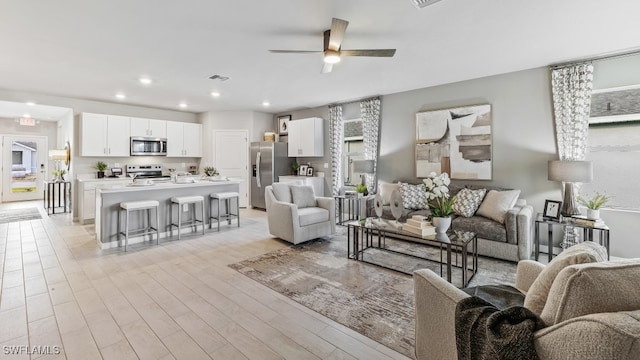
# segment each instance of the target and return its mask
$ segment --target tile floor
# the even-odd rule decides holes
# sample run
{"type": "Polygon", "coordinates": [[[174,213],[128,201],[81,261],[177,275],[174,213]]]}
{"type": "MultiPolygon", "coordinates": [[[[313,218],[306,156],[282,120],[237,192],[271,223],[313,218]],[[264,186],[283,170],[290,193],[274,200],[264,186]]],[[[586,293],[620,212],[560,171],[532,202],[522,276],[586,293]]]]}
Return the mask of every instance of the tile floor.
{"type": "MultiPolygon", "coordinates": [[[[265,359],[405,359],[402,355],[302,306],[228,268],[229,264],[287,246],[284,242],[274,239],[268,234],[265,213],[242,209],[243,226],[223,228],[220,233],[209,232],[203,237],[186,237],[179,241],[161,241],[160,246],[142,244],[132,245],[127,253],[117,249],[103,251],[98,248],[91,234],[93,227],[74,224],[69,214],[46,215],[41,208],[43,219],[0,225],[0,358],[19,359],[265,359]]],[[[0,208],[41,206],[40,202],[1,204],[0,208]]]]}

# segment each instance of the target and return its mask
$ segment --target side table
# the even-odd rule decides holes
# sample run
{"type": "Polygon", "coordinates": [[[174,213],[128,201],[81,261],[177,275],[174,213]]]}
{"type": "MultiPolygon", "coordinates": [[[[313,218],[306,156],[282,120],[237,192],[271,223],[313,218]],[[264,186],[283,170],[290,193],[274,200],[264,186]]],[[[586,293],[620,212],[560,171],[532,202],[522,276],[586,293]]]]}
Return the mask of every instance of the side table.
{"type": "Polygon", "coordinates": [[[359,209],[359,203],[358,199],[357,194],[347,194],[341,195],[334,196],[334,198],[338,207],[337,215],[338,219],[336,224],[341,225],[348,221],[354,220],[358,219],[359,209]]]}
{"type": "Polygon", "coordinates": [[[55,214],[57,208],[62,208],[64,213],[71,212],[71,207],[68,200],[68,194],[70,194],[71,188],[71,181],[44,181],[44,185],[45,185],[43,202],[47,214],[55,214]]]}
{"type": "Polygon", "coordinates": [[[544,224],[547,226],[548,234],[548,261],[550,262],[553,256],[553,249],[552,244],[554,227],[562,227],[563,231],[567,227],[581,228],[583,231],[583,239],[586,241],[594,241],[594,231],[598,232],[598,238],[599,244],[606,247],[608,260],[610,258],[609,229],[607,226],[593,227],[576,223],[566,218],[560,221],[546,218],[543,217],[542,214],[538,213],[536,219],[535,224],[534,247],[536,262],[539,258],[540,248],[540,224],[544,224]]]}

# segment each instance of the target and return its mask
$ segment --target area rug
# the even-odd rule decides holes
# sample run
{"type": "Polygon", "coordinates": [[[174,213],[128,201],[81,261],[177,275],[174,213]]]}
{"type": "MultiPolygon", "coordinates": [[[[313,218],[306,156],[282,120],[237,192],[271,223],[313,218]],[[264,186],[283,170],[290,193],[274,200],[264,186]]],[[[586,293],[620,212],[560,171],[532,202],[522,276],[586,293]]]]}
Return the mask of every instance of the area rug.
{"type": "Polygon", "coordinates": [[[29,208],[2,210],[0,212],[0,224],[23,221],[33,220],[42,218],[40,213],[38,209],[34,207],[29,208]]]}
{"type": "MultiPolygon", "coordinates": [[[[408,357],[414,357],[414,346],[415,342],[414,325],[413,282],[411,276],[372,265],[347,259],[346,235],[339,235],[331,239],[319,239],[272,252],[228,266],[252,279],[331,319],[352,329],[408,357]]],[[[486,258],[479,258],[479,273],[471,280],[469,286],[502,283],[513,284],[515,276],[515,264],[486,258]]],[[[438,272],[440,267],[432,263],[416,264],[414,259],[399,257],[392,261],[398,266],[410,269],[428,266],[438,272]]],[[[408,246],[406,242],[387,240],[387,246],[403,247],[408,246]]],[[[424,247],[424,251],[434,253],[434,248],[424,247]]],[[[372,258],[386,256],[379,254],[371,254],[372,258]]]]}

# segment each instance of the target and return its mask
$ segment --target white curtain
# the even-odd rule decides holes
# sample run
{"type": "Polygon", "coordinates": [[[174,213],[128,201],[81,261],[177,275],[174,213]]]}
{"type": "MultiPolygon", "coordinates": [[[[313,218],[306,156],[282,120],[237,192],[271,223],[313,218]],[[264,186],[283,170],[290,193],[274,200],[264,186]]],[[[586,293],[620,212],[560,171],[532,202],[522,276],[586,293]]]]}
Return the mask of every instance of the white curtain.
{"type": "Polygon", "coordinates": [[[342,105],[333,105],[329,107],[329,116],[330,130],[329,134],[331,157],[332,181],[332,195],[335,196],[339,195],[343,186],[343,169],[342,164],[344,135],[344,125],[342,117],[342,105]]]}
{"type": "Polygon", "coordinates": [[[374,174],[366,174],[365,178],[367,187],[370,194],[376,193],[377,181],[377,166],[379,139],[380,107],[381,102],[379,97],[368,99],[360,101],[360,109],[363,126],[364,158],[366,160],[374,160],[374,174]]]}
{"type": "Polygon", "coordinates": [[[552,70],[552,88],[558,150],[560,160],[584,160],[586,155],[588,135],[588,124],[591,102],[591,98],[593,74],[593,67],[591,63],[581,63],[552,70]]]}

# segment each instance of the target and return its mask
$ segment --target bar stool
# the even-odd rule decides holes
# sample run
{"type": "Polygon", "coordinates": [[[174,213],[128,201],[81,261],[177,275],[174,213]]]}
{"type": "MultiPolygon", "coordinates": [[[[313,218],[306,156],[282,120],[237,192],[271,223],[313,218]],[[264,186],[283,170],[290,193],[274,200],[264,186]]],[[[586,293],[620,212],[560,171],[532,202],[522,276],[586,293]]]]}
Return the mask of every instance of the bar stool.
{"type": "Polygon", "coordinates": [[[214,193],[210,194],[210,218],[209,216],[210,229],[212,226],[212,219],[216,219],[218,232],[220,231],[220,219],[227,219],[229,226],[231,223],[231,219],[236,218],[238,227],[240,226],[239,213],[239,192],[223,192],[221,193],[214,193]],[[235,198],[236,204],[236,214],[231,213],[231,200],[235,198]],[[220,213],[220,205],[221,201],[225,202],[226,211],[225,215],[220,213]],[[213,216],[213,202],[215,199],[217,202],[217,216],[213,216]]]}
{"type": "Polygon", "coordinates": [[[118,229],[118,242],[120,239],[120,235],[125,235],[125,243],[124,250],[127,251],[129,236],[129,213],[132,211],[141,211],[146,210],[147,220],[147,226],[139,229],[131,230],[138,235],[152,235],[154,231],[156,234],[156,245],[159,244],[159,201],[150,200],[146,201],[141,201],[121,202],[118,214],[118,219],[117,223],[118,229]],[[151,226],[151,209],[155,209],[156,215],[156,226],[155,228],[151,226]],[[125,228],[123,233],[121,230],[121,217],[123,210],[125,213],[125,228]]]}
{"type": "Polygon", "coordinates": [[[186,205],[188,206],[193,205],[193,210],[192,219],[189,226],[192,226],[194,229],[194,233],[197,229],[197,223],[202,223],[202,235],[204,235],[204,231],[205,225],[204,220],[205,216],[204,207],[204,196],[194,195],[196,196],[187,196],[173,197],[171,198],[170,215],[170,236],[173,237],[173,228],[174,226],[178,228],[178,240],[182,239],[181,238],[181,230],[184,224],[182,222],[182,206],[186,205]],[[177,224],[174,224],[172,219],[173,215],[173,204],[178,205],[178,220],[177,224]],[[200,220],[196,218],[197,213],[196,206],[197,204],[201,204],[202,215],[200,220]]]}

